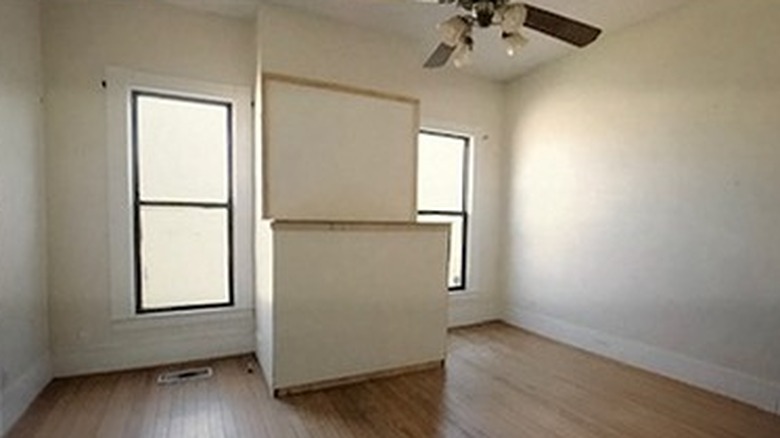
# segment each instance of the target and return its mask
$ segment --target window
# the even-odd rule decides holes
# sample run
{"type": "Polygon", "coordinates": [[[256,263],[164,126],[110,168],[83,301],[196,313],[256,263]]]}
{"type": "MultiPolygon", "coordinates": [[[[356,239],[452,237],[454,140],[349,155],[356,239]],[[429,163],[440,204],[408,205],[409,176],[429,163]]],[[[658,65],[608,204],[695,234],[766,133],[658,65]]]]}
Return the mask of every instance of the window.
{"type": "Polygon", "coordinates": [[[233,222],[232,167],[233,108],[230,102],[139,90],[132,90],[130,94],[134,243],[135,313],[145,313],[230,306],[234,303],[232,250],[233,222]]]}
{"type": "Polygon", "coordinates": [[[450,224],[450,235],[448,265],[448,287],[450,291],[464,290],[466,286],[466,274],[468,215],[467,209],[468,165],[470,138],[465,136],[431,131],[421,131],[419,135],[417,206],[419,222],[437,222],[450,224]]]}
{"type": "Polygon", "coordinates": [[[124,329],[186,324],[247,317],[253,306],[253,177],[251,88],[241,86],[150,74],[116,67],[107,67],[103,85],[106,91],[109,228],[109,264],[111,319],[124,329]]]}

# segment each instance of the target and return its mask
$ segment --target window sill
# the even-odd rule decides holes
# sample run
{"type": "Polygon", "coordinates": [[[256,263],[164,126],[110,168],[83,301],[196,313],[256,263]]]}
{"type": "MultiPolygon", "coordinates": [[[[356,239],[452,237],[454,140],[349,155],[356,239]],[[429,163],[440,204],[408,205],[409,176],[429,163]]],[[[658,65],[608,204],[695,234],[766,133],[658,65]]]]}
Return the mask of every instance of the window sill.
{"type": "Polygon", "coordinates": [[[456,290],[452,290],[447,293],[450,298],[469,298],[478,296],[479,292],[474,290],[464,289],[460,289],[456,290]]]}
{"type": "Polygon", "coordinates": [[[185,310],[155,313],[135,314],[114,318],[112,320],[112,328],[119,330],[133,330],[149,328],[168,327],[187,326],[192,324],[215,323],[237,320],[245,317],[251,319],[253,316],[253,309],[248,307],[237,307],[208,308],[193,310],[185,310]]]}

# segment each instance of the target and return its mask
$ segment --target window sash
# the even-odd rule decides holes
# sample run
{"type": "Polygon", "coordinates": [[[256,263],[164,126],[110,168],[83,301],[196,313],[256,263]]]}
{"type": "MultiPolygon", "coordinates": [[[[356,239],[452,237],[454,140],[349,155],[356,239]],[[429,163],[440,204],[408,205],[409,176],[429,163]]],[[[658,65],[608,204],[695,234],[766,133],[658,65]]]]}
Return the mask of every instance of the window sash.
{"type": "Polygon", "coordinates": [[[133,94],[136,116],[137,154],[139,166],[138,182],[140,198],[144,200],[176,200],[184,202],[226,202],[229,195],[228,164],[230,149],[227,144],[230,140],[229,129],[232,109],[230,104],[211,100],[167,95],[160,93],[141,91],[133,94]]]}
{"type": "Polygon", "coordinates": [[[419,209],[451,211],[466,211],[466,193],[464,189],[468,178],[467,165],[468,138],[455,135],[434,133],[429,131],[421,131],[418,158],[418,185],[417,192],[419,209]]]}
{"type": "Polygon", "coordinates": [[[449,292],[466,290],[467,278],[467,264],[466,260],[467,254],[468,222],[468,214],[464,211],[443,211],[421,210],[417,212],[418,216],[447,216],[460,218],[462,222],[461,233],[462,244],[459,249],[461,260],[459,276],[460,282],[456,284],[450,284],[449,280],[452,274],[449,270],[450,252],[454,249],[450,247],[451,239],[448,239],[447,278],[449,292]]]}
{"type": "Polygon", "coordinates": [[[225,208],[179,207],[143,206],[140,213],[143,238],[140,242],[139,255],[142,269],[139,281],[144,294],[142,298],[144,310],[162,311],[181,307],[198,308],[224,303],[230,300],[230,271],[228,212],[225,208]]]}
{"type": "Polygon", "coordinates": [[[463,135],[425,129],[421,129],[418,134],[422,135],[435,136],[459,140],[463,143],[462,169],[463,173],[461,190],[463,195],[461,196],[462,204],[460,210],[433,210],[422,208],[418,205],[418,216],[447,216],[460,217],[462,220],[462,227],[461,234],[462,241],[460,250],[461,262],[460,283],[455,285],[449,285],[450,276],[449,267],[450,254],[449,241],[448,239],[448,289],[450,292],[466,290],[467,281],[469,216],[467,207],[469,202],[468,196],[470,183],[470,153],[471,141],[470,137],[463,135]]]}
{"type": "Polygon", "coordinates": [[[234,276],[234,237],[233,180],[233,104],[229,102],[167,93],[137,90],[130,90],[130,127],[132,155],[132,175],[133,253],[133,258],[135,285],[135,314],[157,313],[227,307],[235,305],[234,276]],[[227,111],[226,125],[227,131],[227,202],[163,200],[159,199],[151,200],[142,199],[140,191],[139,129],[138,98],[144,96],[210,105],[224,106],[227,111]],[[146,307],[144,303],[143,282],[142,237],[141,211],[144,206],[180,208],[216,208],[226,210],[227,215],[228,300],[219,302],[163,307],[146,307]]]}

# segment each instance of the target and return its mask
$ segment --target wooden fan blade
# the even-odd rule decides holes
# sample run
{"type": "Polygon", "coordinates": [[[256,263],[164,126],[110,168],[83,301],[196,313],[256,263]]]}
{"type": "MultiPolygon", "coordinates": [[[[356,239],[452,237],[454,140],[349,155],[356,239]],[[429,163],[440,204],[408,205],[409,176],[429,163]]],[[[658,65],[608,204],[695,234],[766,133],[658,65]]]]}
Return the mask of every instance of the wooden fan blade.
{"type": "Polygon", "coordinates": [[[526,4],[527,14],[525,26],[566,42],[579,47],[584,47],[595,41],[601,33],[602,30],[588,24],[562,16],[558,14],[526,4]]]}
{"type": "Polygon", "coordinates": [[[436,68],[444,66],[447,62],[452,54],[455,50],[456,47],[441,43],[434,51],[426,61],[424,64],[424,68],[436,68]]]}

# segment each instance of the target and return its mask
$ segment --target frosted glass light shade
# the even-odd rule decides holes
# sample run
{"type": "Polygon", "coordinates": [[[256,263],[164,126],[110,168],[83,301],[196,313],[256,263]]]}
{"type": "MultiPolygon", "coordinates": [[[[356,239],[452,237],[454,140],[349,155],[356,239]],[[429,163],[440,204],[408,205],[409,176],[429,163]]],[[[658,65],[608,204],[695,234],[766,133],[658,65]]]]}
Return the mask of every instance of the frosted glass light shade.
{"type": "Polygon", "coordinates": [[[521,30],[525,22],[527,15],[527,8],[522,4],[516,4],[518,3],[506,6],[501,15],[501,28],[503,33],[516,33],[521,30]]]}
{"type": "Polygon", "coordinates": [[[455,16],[439,24],[438,28],[441,40],[443,43],[453,47],[460,44],[464,35],[468,32],[470,26],[463,17],[455,16]]]}

